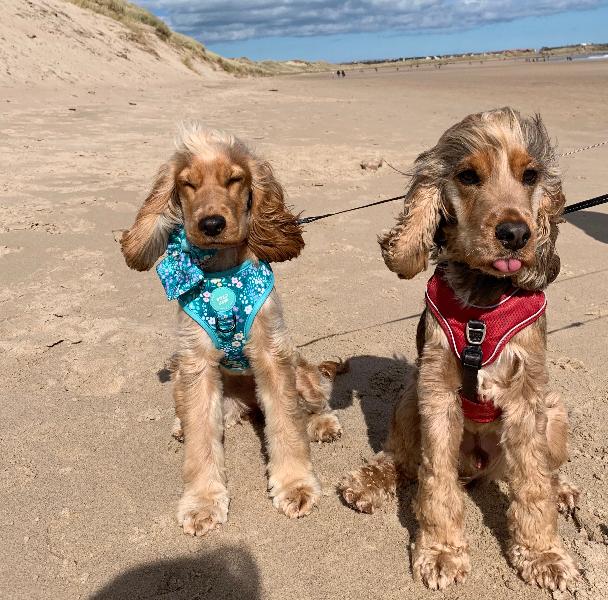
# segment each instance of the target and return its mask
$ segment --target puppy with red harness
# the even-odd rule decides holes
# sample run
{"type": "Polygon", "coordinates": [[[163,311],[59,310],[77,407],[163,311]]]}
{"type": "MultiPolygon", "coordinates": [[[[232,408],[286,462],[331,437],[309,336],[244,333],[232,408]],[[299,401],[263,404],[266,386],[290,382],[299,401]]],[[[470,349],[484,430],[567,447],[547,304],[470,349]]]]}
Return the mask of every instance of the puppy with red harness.
{"type": "Polygon", "coordinates": [[[439,266],[427,284],[425,299],[427,308],[433,313],[446,336],[451,348],[462,364],[462,384],[460,396],[464,418],[475,423],[490,423],[499,418],[502,411],[494,405],[491,399],[484,398],[478,391],[478,373],[480,369],[493,363],[507,344],[518,332],[535,322],[545,311],[547,301],[543,291],[529,291],[514,287],[500,297],[496,303],[486,306],[480,306],[473,304],[463,305],[445,279],[443,273],[443,268],[439,266]]]}
{"type": "Polygon", "coordinates": [[[572,510],[580,492],[556,473],[567,460],[568,419],[563,401],[547,387],[545,289],[558,275],[560,264],[555,245],[565,202],[555,152],[539,115],[527,119],[509,107],[470,115],[446,131],[435,146],[417,157],[402,211],[395,226],[379,238],[385,264],[402,278],[410,279],[427,268],[429,255],[439,263],[426,288],[426,306],[417,329],[417,370],[407,381],[396,405],[384,450],[361,468],[348,474],[339,486],[346,502],[362,512],[373,512],[395,491],[398,478],[419,480],[414,507],[419,526],[412,553],[413,576],[434,590],[465,581],[471,568],[464,514],[463,484],[479,477],[504,480],[509,486],[511,503],[507,513],[510,537],[506,554],[524,581],[552,590],[571,588],[579,578],[577,566],[564,547],[557,531],[557,510],[572,510]]]}

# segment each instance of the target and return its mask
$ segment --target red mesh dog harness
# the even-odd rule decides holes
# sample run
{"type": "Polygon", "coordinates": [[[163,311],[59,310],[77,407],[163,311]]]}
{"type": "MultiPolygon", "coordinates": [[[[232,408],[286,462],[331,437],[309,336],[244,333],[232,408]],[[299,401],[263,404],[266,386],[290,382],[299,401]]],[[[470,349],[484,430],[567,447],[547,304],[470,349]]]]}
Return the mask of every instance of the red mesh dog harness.
{"type": "MultiPolygon", "coordinates": [[[[505,346],[515,334],[536,321],[546,310],[546,298],[544,292],[533,292],[515,288],[503,295],[497,303],[490,306],[462,305],[444,278],[442,268],[438,267],[428,283],[426,291],[426,305],[436,318],[445,334],[454,353],[460,359],[465,348],[468,344],[466,331],[469,321],[482,321],[485,325],[485,337],[480,345],[482,355],[481,366],[489,365],[496,360],[505,346]]],[[[465,418],[480,423],[492,422],[500,416],[501,412],[492,402],[484,402],[480,397],[468,398],[460,393],[465,418]]]]}

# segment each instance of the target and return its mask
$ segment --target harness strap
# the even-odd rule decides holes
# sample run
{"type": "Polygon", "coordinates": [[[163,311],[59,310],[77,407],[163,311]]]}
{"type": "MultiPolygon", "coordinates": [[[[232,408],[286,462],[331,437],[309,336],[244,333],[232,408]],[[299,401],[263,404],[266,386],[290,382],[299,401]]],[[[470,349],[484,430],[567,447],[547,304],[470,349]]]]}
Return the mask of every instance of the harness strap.
{"type": "Polygon", "coordinates": [[[461,354],[462,376],[462,384],[461,391],[462,395],[478,404],[478,387],[477,382],[478,376],[478,372],[483,363],[483,354],[481,346],[486,334],[486,325],[484,321],[472,319],[466,323],[466,338],[468,345],[464,347],[461,354]]]}
{"type": "Polygon", "coordinates": [[[463,349],[461,353],[462,377],[462,385],[460,391],[460,397],[464,418],[478,423],[490,423],[499,418],[502,412],[493,402],[481,402],[478,390],[478,373],[483,364],[483,353],[481,345],[486,335],[486,325],[483,320],[471,319],[466,324],[465,332],[467,344],[463,349]]]}
{"type": "Polygon", "coordinates": [[[473,401],[461,393],[460,398],[464,419],[471,421],[484,424],[496,421],[502,415],[502,410],[496,407],[493,402],[483,402],[473,401]]]}

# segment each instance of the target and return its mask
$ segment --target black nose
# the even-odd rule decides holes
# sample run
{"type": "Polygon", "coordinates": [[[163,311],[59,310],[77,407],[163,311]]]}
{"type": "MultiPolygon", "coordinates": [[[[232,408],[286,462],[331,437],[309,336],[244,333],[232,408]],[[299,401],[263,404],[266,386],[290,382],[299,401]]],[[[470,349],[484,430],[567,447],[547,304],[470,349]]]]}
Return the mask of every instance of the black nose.
{"type": "Polygon", "coordinates": [[[523,222],[504,222],[497,225],[495,229],[495,233],[496,237],[504,247],[513,250],[517,250],[522,248],[526,245],[530,238],[531,234],[530,230],[527,224],[523,222]]]}
{"type": "Polygon", "coordinates": [[[211,215],[200,220],[198,225],[200,230],[205,234],[212,237],[217,235],[223,231],[226,226],[226,221],[224,217],[220,215],[211,215]]]}

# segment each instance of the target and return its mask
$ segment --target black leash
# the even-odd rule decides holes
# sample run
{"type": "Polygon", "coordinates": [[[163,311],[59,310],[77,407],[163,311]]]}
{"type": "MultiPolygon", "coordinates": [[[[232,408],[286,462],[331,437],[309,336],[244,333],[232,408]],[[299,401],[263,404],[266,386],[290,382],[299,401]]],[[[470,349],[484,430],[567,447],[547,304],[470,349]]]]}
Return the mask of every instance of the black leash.
{"type": "MultiPolygon", "coordinates": [[[[405,195],[404,195],[381,200],[352,208],[310,217],[304,217],[297,220],[298,224],[306,224],[337,215],[359,210],[370,207],[407,198],[405,195]]],[[[582,201],[565,207],[563,214],[567,214],[596,206],[604,203],[608,203],[608,194],[603,194],[603,195],[582,201]]]]}
{"type": "Polygon", "coordinates": [[[346,213],[390,202],[402,199],[405,199],[406,195],[402,195],[400,196],[394,197],[370,203],[365,205],[330,213],[325,214],[316,216],[300,218],[298,221],[299,224],[304,224],[313,222],[322,219],[340,214],[346,213]]]}
{"type": "Polygon", "coordinates": [[[567,214],[588,208],[602,204],[608,202],[608,194],[604,194],[597,197],[582,201],[565,207],[563,214],[567,214]]]}

